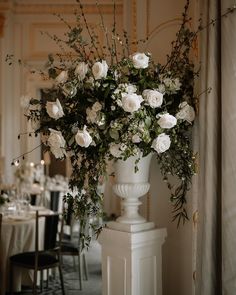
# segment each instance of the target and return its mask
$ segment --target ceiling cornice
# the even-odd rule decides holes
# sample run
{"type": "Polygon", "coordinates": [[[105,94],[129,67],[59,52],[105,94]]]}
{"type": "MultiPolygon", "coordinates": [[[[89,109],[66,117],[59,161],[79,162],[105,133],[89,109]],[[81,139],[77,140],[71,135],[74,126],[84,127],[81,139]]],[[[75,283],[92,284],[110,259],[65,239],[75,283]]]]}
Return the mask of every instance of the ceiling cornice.
{"type": "MultiPolygon", "coordinates": [[[[79,8],[75,0],[33,0],[35,1],[29,0],[0,0],[0,12],[11,11],[16,14],[48,14],[57,13],[70,14],[74,12],[75,10],[79,8]]],[[[89,14],[96,13],[96,0],[86,0],[82,1],[84,8],[84,12],[89,14]]],[[[113,13],[113,0],[101,0],[100,5],[101,11],[106,14],[113,13]]],[[[116,0],[116,10],[118,14],[122,13],[123,1],[121,0],[116,0]]]]}

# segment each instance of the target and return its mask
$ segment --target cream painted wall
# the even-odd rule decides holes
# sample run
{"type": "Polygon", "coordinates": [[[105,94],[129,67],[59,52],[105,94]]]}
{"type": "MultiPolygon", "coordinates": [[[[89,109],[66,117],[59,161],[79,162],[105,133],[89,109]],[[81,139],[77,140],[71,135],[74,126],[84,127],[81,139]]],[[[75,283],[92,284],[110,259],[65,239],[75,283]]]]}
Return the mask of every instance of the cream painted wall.
{"type": "MultiPolygon", "coordinates": [[[[172,208],[169,199],[170,193],[162,179],[156,160],[154,159],[151,166],[150,177],[151,188],[148,201],[145,197],[143,210],[152,222],[153,220],[158,228],[166,227],[168,235],[165,243],[163,247],[163,295],[188,295],[193,294],[193,267],[192,254],[193,250],[192,235],[193,231],[192,216],[192,206],[191,195],[189,196],[188,211],[190,221],[185,223],[185,225],[177,228],[176,223],[172,223],[172,208]]],[[[137,34],[140,39],[150,35],[146,50],[152,53],[154,60],[163,63],[166,59],[166,54],[170,53],[171,41],[175,39],[175,35],[181,22],[181,16],[186,0],[153,0],[141,1],[137,1],[137,34]]],[[[194,26],[197,13],[197,9],[198,1],[191,1],[190,13],[193,18],[191,26],[194,26]]]]}
{"type": "MultiPolygon", "coordinates": [[[[38,67],[42,66],[48,53],[58,51],[57,47],[45,36],[41,35],[40,31],[47,31],[61,35],[64,27],[50,14],[54,9],[65,13],[66,18],[70,21],[74,0],[21,0],[11,1],[0,1],[0,12],[3,11],[6,18],[3,37],[0,41],[1,50],[0,57],[1,77],[0,81],[1,85],[0,95],[2,122],[2,138],[1,155],[5,157],[5,182],[11,182],[13,169],[10,165],[12,158],[38,144],[25,139],[20,145],[17,139],[17,134],[27,128],[20,106],[20,96],[28,92],[34,95],[38,95],[38,90],[48,86],[48,82],[43,81],[36,76],[30,75],[28,71],[16,66],[8,67],[4,60],[7,53],[14,53],[17,57],[22,58],[32,66],[38,67]]],[[[143,214],[155,222],[158,227],[167,227],[168,236],[163,248],[163,295],[191,295],[193,282],[192,275],[192,223],[191,218],[192,202],[188,203],[190,220],[184,227],[176,228],[176,224],[171,222],[171,205],[169,201],[169,192],[161,179],[157,163],[153,160],[151,167],[151,181],[150,199],[144,198],[143,214]]],[[[170,48],[170,43],[174,37],[178,27],[185,0],[118,0],[124,12],[118,17],[119,26],[127,28],[133,38],[143,38],[147,33],[151,35],[148,49],[156,60],[163,62],[170,48]]],[[[117,211],[119,200],[114,197],[111,192],[111,184],[106,187],[106,197],[105,208],[111,212],[117,211]]],[[[90,14],[90,22],[97,22],[97,16],[94,12],[95,0],[86,0],[90,14]]],[[[40,156],[39,151],[30,155],[30,160],[38,161],[40,156]]],[[[108,9],[113,0],[100,0],[108,9]]],[[[112,21],[109,12],[106,17],[112,21]]],[[[191,13],[195,11],[194,6],[191,13]]]]}

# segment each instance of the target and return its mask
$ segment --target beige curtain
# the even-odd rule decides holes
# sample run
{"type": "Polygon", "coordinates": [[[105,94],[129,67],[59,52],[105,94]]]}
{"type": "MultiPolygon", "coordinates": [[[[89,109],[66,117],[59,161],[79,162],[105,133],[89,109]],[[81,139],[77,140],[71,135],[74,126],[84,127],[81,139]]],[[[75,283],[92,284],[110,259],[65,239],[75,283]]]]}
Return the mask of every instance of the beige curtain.
{"type": "MultiPolygon", "coordinates": [[[[236,294],[236,257],[235,253],[236,245],[236,96],[236,24],[236,12],[218,20],[215,26],[211,26],[202,33],[200,38],[201,50],[201,92],[212,87],[211,93],[206,93],[200,97],[199,130],[199,165],[198,194],[197,192],[199,219],[198,226],[195,232],[197,237],[196,269],[196,279],[193,293],[197,295],[215,295],[219,294],[230,295],[236,294]]],[[[204,17],[203,23],[207,23],[223,14],[228,8],[233,6],[235,0],[202,0],[201,7],[204,17]]]]}
{"type": "MultiPolygon", "coordinates": [[[[201,51],[201,88],[200,92],[204,92],[211,86],[212,91],[201,96],[199,104],[200,107],[199,112],[199,195],[198,193],[199,207],[198,209],[199,217],[197,258],[196,281],[196,295],[216,295],[217,269],[218,267],[217,262],[220,260],[218,251],[220,243],[219,236],[217,231],[219,216],[220,182],[220,173],[221,168],[220,153],[221,148],[220,145],[221,115],[219,83],[220,83],[219,70],[220,65],[219,60],[219,44],[220,40],[219,29],[219,25],[211,27],[203,32],[200,37],[201,51]]],[[[203,23],[207,23],[213,18],[217,18],[218,0],[210,0],[208,1],[202,1],[202,9],[204,18],[203,23]]]]}
{"type": "MultiPolygon", "coordinates": [[[[222,286],[223,294],[226,295],[236,294],[236,10],[234,14],[222,20],[222,263],[222,286]]],[[[222,0],[222,11],[225,11],[228,7],[232,7],[236,2],[235,0],[222,0]]]]}

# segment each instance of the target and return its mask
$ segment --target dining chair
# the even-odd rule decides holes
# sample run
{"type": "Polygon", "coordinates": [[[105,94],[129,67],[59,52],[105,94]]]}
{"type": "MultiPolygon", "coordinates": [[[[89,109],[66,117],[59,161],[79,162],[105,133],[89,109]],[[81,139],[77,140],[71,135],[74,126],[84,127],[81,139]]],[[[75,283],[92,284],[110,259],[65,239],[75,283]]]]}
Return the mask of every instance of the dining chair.
{"type": "Polygon", "coordinates": [[[73,259],[77,257],[78,261],[78,267],[79,285],[79,290],[82,290],[83,279],[88,280],[88,269],[85,252],[84,248],[83,251],[81,248],[79,234],[78,237],[76,239],[68,240],[63,240],[62,238],[61,245],[61,256],[71,256],[74,258],[73,259]]]}
{"type": "Polygon", "coordinates": [[[2,219],[2,213],[0,213],[0,241],[1,239],[1,233],[2,219]]]}
{"type": "MultiPolygon", "coordinates": [[[[2,221],[2,217],[3,217],[2,213],[0,213],[0,246],[1,244],[1,233],[2,221]]],[[[1,245],[0,247],[0,254],[1,252],[1,245]]]]}
{"type": "Polygon", "coordinates": [[[60,191],[50,191],[50,209],[55,212],[58,212],[59,208],[59,201],[60,195],[60,191]]]}
{"type": "MultiPolygon", "coordinates": [[[[75,259],[77,258],[78,260],[78,268],[79,286],[79,290],[82,290],[82,283],[83,279],[88,280],[88,268],[86,258],[85,249],[81,249],[80,236],[80,228],[78,220],[75,218],[72,210],[68,210],[69,206],[66,211],[68,212],[64,215],[65,217],[65,223],[66,225],[70,225],[71,229],[70,235],[68,235],[63,232],[62,236],[61,245],[61,257],[66,256],[71,256],[73,259],[74,267],[76,267],[75,259]],[[78,232],[73,232],[73,228],[76,224],[77,222],[78,228],[78,232]]],[[[63,210],[65,213],[64,208],[64,202],[63,205],[63,210]]]]}
{"type": "Polygon", "coordinates": [[[38,271],[41,271],[55,268],[57,267],[59,271],[60,280],[61,284],[62,294],[65,295],[65,292],[63,278],[61,263],[61,255],[60,251],[63,227],[63,223],[64,218],[61,218],[61,224],[59,232],[59,242],[57,245],[56,242],[58,231],[58,226],[59,218],[62,214],[58,213],[48,214],[40,214],[36,210],[35,227],[35,251],[29,252],[25,252],[14,255],[10,257],[10,294],[12,294],[14,268],[17,267],[32,270],[34,275],[33,280],[32,287],[33,295],[37,294],[37,283],[38,271]],[[45,218],[45,230],[44,249],[40,251],[39,248],[39,218],[45,218]]]}

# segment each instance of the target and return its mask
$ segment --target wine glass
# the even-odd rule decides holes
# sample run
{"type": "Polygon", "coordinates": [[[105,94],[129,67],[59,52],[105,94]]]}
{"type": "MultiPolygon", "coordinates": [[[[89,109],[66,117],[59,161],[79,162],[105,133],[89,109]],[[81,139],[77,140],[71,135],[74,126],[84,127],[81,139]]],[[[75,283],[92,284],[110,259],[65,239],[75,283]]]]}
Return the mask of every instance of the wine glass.
{"type": "Polygon", "coordinates": [[[26,214],[28,214],[30,209],[30,204],[31,198],[30,193],[26,192],[23,192],[21,196],[21,210],[26,214]]]}

